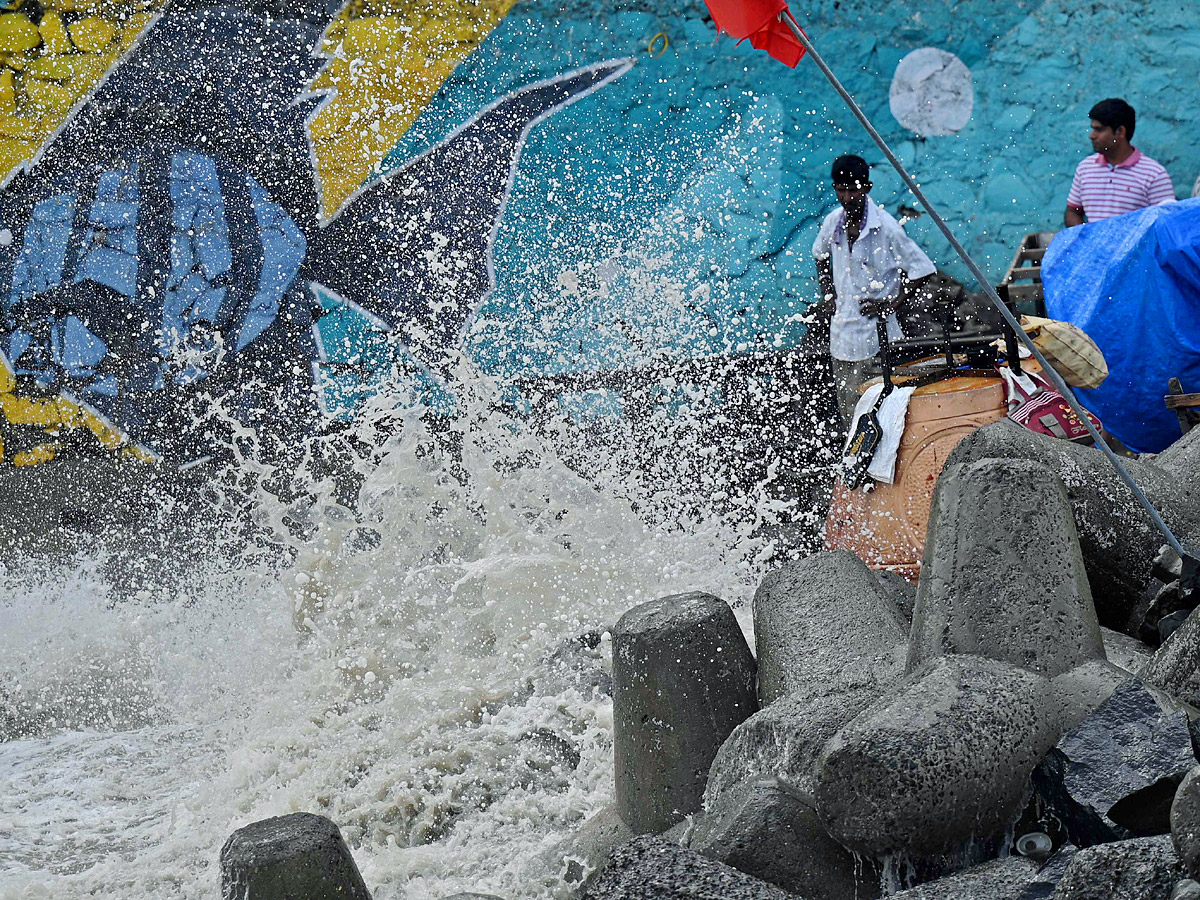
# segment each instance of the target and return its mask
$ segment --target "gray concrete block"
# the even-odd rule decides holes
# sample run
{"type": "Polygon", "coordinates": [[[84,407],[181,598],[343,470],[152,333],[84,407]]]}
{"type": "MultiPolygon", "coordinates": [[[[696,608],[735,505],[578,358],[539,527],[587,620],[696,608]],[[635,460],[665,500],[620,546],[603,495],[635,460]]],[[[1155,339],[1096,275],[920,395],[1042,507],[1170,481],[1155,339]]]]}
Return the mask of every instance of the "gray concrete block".
{"type": "MultiPolygon", "coordinates": [[[[1046,465],[1063,480],[1073,511],[1099,620],[1105,626],[1129,633],[1130,617],[1137,609],[1163,538],[1104,456],[1094,449],[1038,435],[1004,418],[971,434],[952,451],[946,466],[989,458],[1030,459],[1046,465]]],[[[1177,535],[1185,543],[1200,536],[1200,485],[1191,477],[1182,477],[1172,458],[1165,454],[1158,459],[1128,459],[1123,463],[1177,535]]]]}
{"type": "Polygon", "coordinates": [[[874,684],[891,677],[898,646],[907,635],[907,627],[896,605],[884,594],[874,573],[849,551],[821,552],[767,574],[753,600],[756,648],[759,668],[759,699],[765,706],[802,688],[813,681],[847,684],[874,684]]]}
{"type": "Polygon", "coordinates": [[[583,895],[584,900],[796,900],[795,895],[663,839],[644,835],[616,849],[603,870],[589,883],[583,895]]]}
{"type": "Polygon", "coordinates": [[[1149,664],[1156,650],[1138,639],[1108,628],[1102,628],[1101,632],[1107,658],[1112,663],[1130,674],[1137,675],[1149,664]]]}
{"type": "Polygon", "coordinates": [[[613,804],[596,813],[585,821],[579,830],[543,854],[550,871],[569,885],[578,886],[584,884],[604,863],[614,849],[635,837],[633,830],[620,818],[613,804]]]}
{"type": "Polygon", "coordinates": [[[1019,900],[1024,890],[1037,877],[1038,865],[1023,857],[1009,856],[966,869],[949,876],[888,895],[891,900],[1019,900]]]}
{"type": "Polygon", "coordinates": [[[1091,660],[1104,659],[1104,649],[1071,508],[1063,483],[1049,468],[1028,460],[987,459],[944,468],[935,490],[909,646],[908,666],[910,671],[945,653],[984,655],[1051,677],[1091,660]]]}
{"type": "Polygon", "coordinates": [[[1155,653],[1140,675],[1146,683],[1160,689],[1181,702],[1200,708],[1200,615],[1192,613],[1155,653]]]}
{"type": "Polygon", "coordinates": [[[875,575],[882,591],[895,605],[901,615],[906,631],[911,625],[915,603],[917,586],[895,572],[884,570],[875,570],[875,575]]]}
{"type": "Polygon", "coordinates": [[[849,686],[813,681],[797,692],[778,700],[741,723],[721,746],[710,768],[704,798],[705,809],[711,809],[721,802],[726,791],[739,786],[748,778],[780,778],[804,791],[812,792],[814,765],[826,743],[847,723],[880,697],[882,689],[875,685],[849,686]]]}
{"type": "Polygon", "coordinates": [[[854,857],[827,833],[811,803],[778,779],[748,779],[739,789],[726,792],[720,805],[707,811],[691,836],[690,849],[751,875],[812,900],[840,900],[851,897],[869,900],[879,895],[879,874],[868,864],[856,864],[854,857]]]}
{"type": "Polygon", "coordinates": [[[297,813],[258,821],[235,831],[220,852],[222,900],[370,900],[370,895],[335,823],[316,814],[297,813]]]}
{"type": "Polygon", "coordinates": [[[1200,877],[1200,765],[1190,770],[1177,789],[1171,806],[1170,817],[1171,834],[1174,848],[1192,877],[1200,877]]]}
{"type": "Polygon", "coordinates": [[[708,771],[720,745],[734,728],[757,710],[754,660],[729,605],[712,595],[693,593],[664,598],[638,606],[623,615],[613,632],[613,700],[616,801],[618,814],[637,834],[659,833],[700,808],[708,771]]]}
{"type": "Polygon", "coordinates": [[[1026,796],[1030,773],[1059,735],[1049,713],[1049,682],[1040,676],[1000,662],[973,656],[942,656],[854,719],[829,742],[817,764],[815,796],[819,813],[833,837],[854,851],[876,858],[891,853],[923,858],[957,852],[969,842],[983,843],[997,838],[1019,813],[1026,796]]]}
{"type": "Polygon", "coordinates": [[[1175,852],[1167,835],[1101,844],[1080,850],[1068,866],[1053,894],[1054,900],[1095,900],[1125,898],[1132,900],[1167,900],[1174,885],[1187,874],[1175,852]]]}
{"type": "Polygon", "coordinates": [[[1069,731],[1086,719],[1109,698],[1117,688],[1131,677],[1128,672],[1106,661],[1097,660],[1083,664],[1051,679],[1052,696],[1057,712],[1055,719],[1063,732],[1069,731]]]}

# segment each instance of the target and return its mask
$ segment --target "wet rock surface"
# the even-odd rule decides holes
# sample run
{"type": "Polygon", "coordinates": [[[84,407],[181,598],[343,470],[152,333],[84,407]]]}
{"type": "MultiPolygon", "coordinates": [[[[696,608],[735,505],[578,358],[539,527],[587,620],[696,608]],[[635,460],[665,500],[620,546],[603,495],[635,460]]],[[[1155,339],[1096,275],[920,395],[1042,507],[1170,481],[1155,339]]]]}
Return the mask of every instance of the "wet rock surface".
{"type": "Polygon", "coordinates": [[[1170,829],[1175,850],[1193,878],[1200,876],[1200,765],[1191,769],[1183,779],[1174,796],[1170,812],[1170,829]]]}
{"type": "Polygon", "coordinates": [[[891,894],[895,900],[1020,900],[1026,888],[1037,877],[1038,865],[1018,855],[1002,859],[994,860],[941,879],[891,894]]]}
{"type": "Polygon", "coordinates": [[[614,742],[617,814],[637,833],[659,833],[699,809],[710,766],[720,745],[738,724],[756,711],[755,662],[729,605],[709,594],[693,593],[668,597],[638,606],[623,615],[613,632],[614,742]]]}
{"type": "Polygon", "coordinates": [[[556,845],[544,854],[549,869],[557,874],[570,886],[580,886],[604,864],[612,850],[634,838],[636,833],[619,817],[615,805],[611,805],[590,816],[580,829],[556,845]]]}
{"type": "Polygon", "coordinates": [[[1200,616],[1194,615],[1189,616],[1156,652],[1141,674],[1146,682],[1164,691],[1176,699],[1195,707],[1200,707],[1200,616]]]}
{"type": "Polygon", "coordinates": [[[753,779],[726,793],[721,804],[708,810],[690,838],[689,847],[699,853],[811,900],[840,900],[849,896],[870,900],[878,895],[878,872],[857,862],[845,847],[833,840],[821,823],[811,800],[778,779],[753,779]]]}
{"type": "Polygon", "coordinates": [[[1104,658],[1104,650],[1070,505],[1063,482],[1047,467],[1029,460],[987,459],[946,467],[936,487],[913,623],[908,662],[910,671],[945,653],[965,653],[990,657],[1051,677],[1089,661],[1104,658]]]}
{"type": "Polygon", "coordinates": [[[336,824],[326,818],[308,813],[296,813],[287,816],[271,818],[250,824],[234,832],[220,851],[221,888],[223,900],[296,900],[370,900],[370,895],[336,824]]]}
{"type": "Polygon", "coordinates": [[[1080,847],[1132,837],[1166,833],[1170,830],[1169,813],[1176,788],[1186,773],[1196,764],[1185,712],[1162,709],[1158,700],[1137,679],[1130,679],[1118,687],[1104,704],[1057,743],[1034,772],[1033,782],[1042,800],[1063,825],[1072,843],[1080,847]]]}
{"type": "Polygon", "coordinates": [[[879,700],[842,729],[827,745],[816,766],[816,796],[819,812],[833,836],[852,850],[875,858],[891,852],[930,857],[957,849],[968,838],[980,843],[996,837],[1021,809],[1030,773],[1058,737],[1047,703],[1049,681],[1030,672],[992,660],[966,656],[946,656],[917,672],[895,692],[879,700]]]}
{"type": "Polygon", "coordinates": [[[883,593],[874,573],[859,559],[847,551],[821,552],[771,573],[764,579],[754,597],[754,624],[758,664],[759,698],[765,706],[813,682],[844,684],[877,684],[892,677],[908,627],[895,603],[883,593]]]}
{"type": "Polygon", "coordinates": [[[825,745],[839,730],[881,696],[876,685],[846,687],[815,682],[805,689],[777,701],[740,724],[720,747],[710,769],[704,800],[706,808],[713,808],[730,788],[739,785],[747,778],[779,777],[802,790],[811,792],[813,788],[813,768],[825,745]]]}
{"type": "MultiPolygon", "coordinates": [[[[728,725],[708,768],[702,811],[671,829],[685,805],[677,800],[658,824],[673,841],[633,842],[614,851],[615,869],[588,882],[589,896],[677,896],[695,863],[678,844],[731,868],[702,869],[698,897],[723,889],[761,891],[763,881],[813,900],[896,894],[905,899],[1166,897],[1189,889],[1185,862],[1200,859],[1200,790],[1183,776],[1195,769],[1199,714],[1186,704],[1200,700],[1200,617],[1189,616],[1160,649],[1139,638],[1139,622],[1163,623],[1182,611],[1160,603],[1154,618],[1151,578],[1178,577],[1124,484],[1114,482],[1097,452],[999,424],[976,432],[956,450],[936,489],[921,583],[914,589],[888,573],[873,573],[848,552],[824,552],[787,565],[765,577],[754,599],[759,710],[728,725]],[[762,880],[729,883],[732,869],[762,880]]],[[[646,723],[649,709],[665,721],[669,706],[653,707],[681,681],[675,669],[702,669],[712,645],[672,639],[663,643],[662,672],[641,709],[623,709],[621,655],[614,652],[614,721],[646,723]]],[[[1179,524],[1200,521],[1177,466],[1176,461],[1135,460],[1179,524]]],[[[657,735],[618,765],[618,784],[658,765],[655,755],[676,753],[669,740],[657,735]]],[[[693,690],[695,723],[730,704],[693,690]]],[[[669,778],[644,788],[666,796],[669,778]]]]}
{"type": "Polygon", "coordinates": [[[653,836],[642,836],[619,847],[612,853],[605,867],[589,884],[583,895],[586,900],[713,900],[795,900],[795,895],[673,843],[653,836]]]}
{"type": "Polygon", "coordinates": [[[1137,898],[1141,900],[1156,900],[1169,898],[1175,884],[1187,875],[1172,846],[1170,836],[1157,836],[1103,844],[1080,850],[1071,861],[1052,895],[1053,900],[1099,900],[1103,898],[1137,898]]]}

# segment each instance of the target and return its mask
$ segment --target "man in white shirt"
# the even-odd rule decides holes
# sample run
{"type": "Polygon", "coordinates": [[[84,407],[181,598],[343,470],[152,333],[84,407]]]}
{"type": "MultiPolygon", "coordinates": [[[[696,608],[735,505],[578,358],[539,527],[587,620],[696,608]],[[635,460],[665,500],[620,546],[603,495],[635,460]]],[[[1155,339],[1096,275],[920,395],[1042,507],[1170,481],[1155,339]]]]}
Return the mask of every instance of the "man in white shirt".
{"type": "Polygon", "coordinates": [[[868,164],[859,156],[845,155],[835,160],[831,175],[840,206],[825,218],[812,250],[823,297],[835,301],[835,312],[830,325],[830,348],[840,410],[847,425],[851,421],[861,386],[879,350],[877,318],[886,315],[888,340],[903,338],[895,311],[937,268],[890,214],[869,199],[871,184],[868,164]]]}

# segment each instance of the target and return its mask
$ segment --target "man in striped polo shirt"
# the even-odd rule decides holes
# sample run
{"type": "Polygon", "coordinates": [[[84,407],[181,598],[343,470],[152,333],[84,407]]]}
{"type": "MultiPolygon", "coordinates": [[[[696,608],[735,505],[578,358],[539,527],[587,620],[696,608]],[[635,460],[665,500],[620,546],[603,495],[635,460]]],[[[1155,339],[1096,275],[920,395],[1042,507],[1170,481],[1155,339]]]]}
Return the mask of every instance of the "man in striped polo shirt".
{"type": "Polygon", "coordinates": [[[1135,110],[1122,99],[1106,99],[1097,104],[1089,113],[1091,120],[1091,142],[1095,155],[1087,157],[1077,168],[1069,194],[1064,220],[1067,227],[1101,220],[1142,208],[1176,200],[1170,177],[1162,165],[1139,151],[1130,144],[1135,128],[1135,110]]]}

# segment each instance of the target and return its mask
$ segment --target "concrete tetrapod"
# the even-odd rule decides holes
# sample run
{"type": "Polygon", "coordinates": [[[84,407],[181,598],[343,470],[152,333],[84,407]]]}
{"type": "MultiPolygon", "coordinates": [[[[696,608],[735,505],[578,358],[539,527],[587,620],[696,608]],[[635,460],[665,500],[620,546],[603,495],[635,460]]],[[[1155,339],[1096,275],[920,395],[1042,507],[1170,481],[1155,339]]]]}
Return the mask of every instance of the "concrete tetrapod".
{"type": "MultiPolygon", "coordinates": [[[[1062,479],[1070,500],[1099,620],[1106,626],[1130,634],[1130,619],[1136,612],[1149,579],[1152,564],[1164,540],[1106,458],[1096,450],[1034,433],[1006,419],[976,430],[959,444],[947,459],[947,467],[992,458],[1032,460],[1046,465],[1062,479]]],[[[1200,535],[1200,483],[1178,467],[1192,459],[1191,448],[1200,441],[1189,433],[1186,446],[1162,453],[1162,461],[1134,459],[1123,461],[1126,467],[1178,537],[1186,544],[1200,535]]]]}
{"type": "Polygon", "coordinates": [[[297,813],[258,821],[235,831],[220,852],[222,900],[370,900],[370,895],[335,823],[316,814],[297,813]]]}
{"type": "Polygon", "coordinates": [[[798,900],[795,895],[658,837],[641,836],[616,849],[601,872],[589,883],[583,894],[584,900],[798,900]]]}
{"type": "Polygon", "coordinates": [[[622,616],[613,632],[613,701],[616,798],[618,815],[638,834],[660,833],[690,813],[699,810],[710,766],[718,749],[735,727],[758,709],[755,691],[755,663],[731,609],[721,599],[700,592],[667,597],[635,607],[622,616]]]}
{"type": "Polygon", "coordinates": [[[727,791],[721,804],[701,818],[688,844],[692,850],[811,900],[841,900],[852,897],[870,900],[878,895],[879,883],[878,871],[859,862],[827,833],[810,801],[781,779],[748,779],[734,791],[727,791]]]}
{"type": "Polygon", "coordinates": [[[899,608],[884,592],[874,573],[852,553],[841,550],[818,553],[773,571],[764,578],[753,599],[760,701],[765,706],[814,682],[855,685],[874,684],[893,673],[888,671],[908,630],[899,608]]]}
{"type": "Polygon", "coordinates": [[[815,794],[818,812],[832,836],[853,851],[876,858],[897,852],[918,860],[957,854],[969,842],[981,847],[999,836],[1020,811],[1028,790],[1029,774],[1058,737],[1047,679],[1002,662],[972,656],[956,655],[938,658],[851,721],[829,742],[817,763],[815,794]]]}
{"type": "Polygon", "coordinates": [[[934,497],[909,646],[908,667],[911,671],[945,653],[973,654],[997,659],[1052,678],[1085,662],[1106,658],[1069,499],[1062,481],[1047,467],[1029,460],[985,459],[946,467],[939,478],[934,497]]]}
{"type": "Polygon", "coordinates": [[[1099,900],[1103,898],[1168,898],[1173,886],[1187,874],[1174,851],[1169,836],[1164,835],[1101,844],[1080,850],[1068,866],[1053,895],[1054,900],[1099,900]]]}

